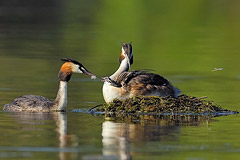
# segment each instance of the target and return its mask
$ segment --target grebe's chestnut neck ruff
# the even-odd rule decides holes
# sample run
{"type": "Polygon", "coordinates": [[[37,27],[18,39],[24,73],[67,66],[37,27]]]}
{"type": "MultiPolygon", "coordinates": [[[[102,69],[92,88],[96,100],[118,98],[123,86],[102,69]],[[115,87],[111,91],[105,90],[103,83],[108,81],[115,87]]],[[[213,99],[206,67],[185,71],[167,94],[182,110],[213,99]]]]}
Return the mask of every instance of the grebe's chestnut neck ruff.
{"type": "Polygon", "coordinates": [[[59,72],[58,76],[60,81],[59,88],[56,98],[54,101],[50,101],[50,100],[44,97],[36,95],[24,95],[17,98],[11,103],[10,104],[6,104],[3,109],[6,111],[22,111],[41,112],[47,112],[56,110],[61,111],[65,110],[65,108],[67,105],[67,84],[68,82],[71,78],[72,73],[83,73],[87,75],[91,76],[92,80],[96,78],[96,76],[87,70],[82,64],[75,60],[68,58],[63,58],[65,59],[61,59],[65,62],[62,66],[59,72]]]}
{"type": "Polygon", "coordinates": [[[156,96],[167,97],[165,96],[177,97],[180,92],[180,90],[175,87],[166,79],[158,74],[150,73],[138,70],[139,71],[135,71],[127,72],[130,68],[130,66],[133,62],[132,46],[131,43],[125,44],[123,42],[122,47],[122,51],[120,55],[119,62],[120,60],[120,65],[118,69],[114,74],[109,77],[105,77],[104,80],[105,81],[103,87],[103,96],[106,103],[110,102],[114,99],[124,100],[131,97],[143,95],[144,96],[156,96]]]}

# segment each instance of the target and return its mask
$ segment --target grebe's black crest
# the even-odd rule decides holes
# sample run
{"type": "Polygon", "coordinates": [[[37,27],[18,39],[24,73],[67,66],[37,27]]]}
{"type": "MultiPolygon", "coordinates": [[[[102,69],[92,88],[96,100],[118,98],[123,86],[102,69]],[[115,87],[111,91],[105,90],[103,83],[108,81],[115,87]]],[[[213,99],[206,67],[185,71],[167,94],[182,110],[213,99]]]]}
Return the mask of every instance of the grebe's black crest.
{"type": "Polygon", "coordinates": [[[83,66],[81,63],[76,60],[69,58],[62,58],[61,60],[65,62],[71,62],[80,66],[83,66]]]}

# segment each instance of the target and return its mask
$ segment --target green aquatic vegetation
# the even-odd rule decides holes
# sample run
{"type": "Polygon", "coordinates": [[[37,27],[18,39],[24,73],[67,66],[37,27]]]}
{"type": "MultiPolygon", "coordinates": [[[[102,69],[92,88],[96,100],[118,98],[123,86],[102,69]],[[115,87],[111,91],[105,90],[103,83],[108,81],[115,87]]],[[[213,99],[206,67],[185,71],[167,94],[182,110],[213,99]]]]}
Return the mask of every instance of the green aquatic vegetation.
{"type": "Polygon", "coordinates": [[[196,98],[198,97],[189,96],[185,95],[181,95],[177,98],[168,97],[148,96],[139,96],[135,97],[122,101],[115,99],[110,103],[109,104],[105,104],[96,110],[99,111],[103,111],[106,115],[111,116],[111,115],[118,116],[134,115],[145,114],[156,114],[154,115],[161,114],[203,114],[207,115],[214,114],[229,113],[227,114],[239,113],[237,112],[233,112],[229,110],[221,108],[220,106],[216,105],[213,101],[205,100],[206,97],[196,98]]]}

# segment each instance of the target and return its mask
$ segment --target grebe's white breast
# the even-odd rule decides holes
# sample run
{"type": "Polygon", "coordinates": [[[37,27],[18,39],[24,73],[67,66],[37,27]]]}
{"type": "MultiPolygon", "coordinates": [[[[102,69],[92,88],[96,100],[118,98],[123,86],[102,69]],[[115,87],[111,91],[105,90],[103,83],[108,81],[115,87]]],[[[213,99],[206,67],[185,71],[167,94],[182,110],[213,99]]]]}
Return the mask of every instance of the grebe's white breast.
{"type": "Polygon", "coordinates": [[[102,92],[103,90],[103,96],[106,103],[110,103],[112,100],[118,98],[116,99],[122,100],[127,99],[125,98],[129,97],[129,93],[128,95],[125,91],[124,92],[122,88],[115,87],[110,84],[111,83],[105,82],[104,81],[102,92]]]}

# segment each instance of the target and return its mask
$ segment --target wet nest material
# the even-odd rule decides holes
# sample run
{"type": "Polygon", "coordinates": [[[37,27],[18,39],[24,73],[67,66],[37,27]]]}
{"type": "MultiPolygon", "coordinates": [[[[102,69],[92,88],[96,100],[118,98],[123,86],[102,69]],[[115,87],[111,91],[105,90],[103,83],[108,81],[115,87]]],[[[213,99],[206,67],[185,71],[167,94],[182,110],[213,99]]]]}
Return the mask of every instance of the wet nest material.
{"type": "Polygon", "coordinates": [[[165,114],[174,115],[220,115],[237,114],[237,111],[232,111],[222,108],[214,103],[213,101],[205,100],[208,97],[204,97],[198,98],[194,97],[185,95],[181,95],[177,98],[165,97],[165,98],[154,96],[148,96],[150,97],[142,96],[135,97],[122,101],[114,98],[113,102],[99,106],[91,111],[97,112],[101,112],[108,116],[117,116],[138,115],[144,114],[147,115],[167,115],[165,114]]]}

